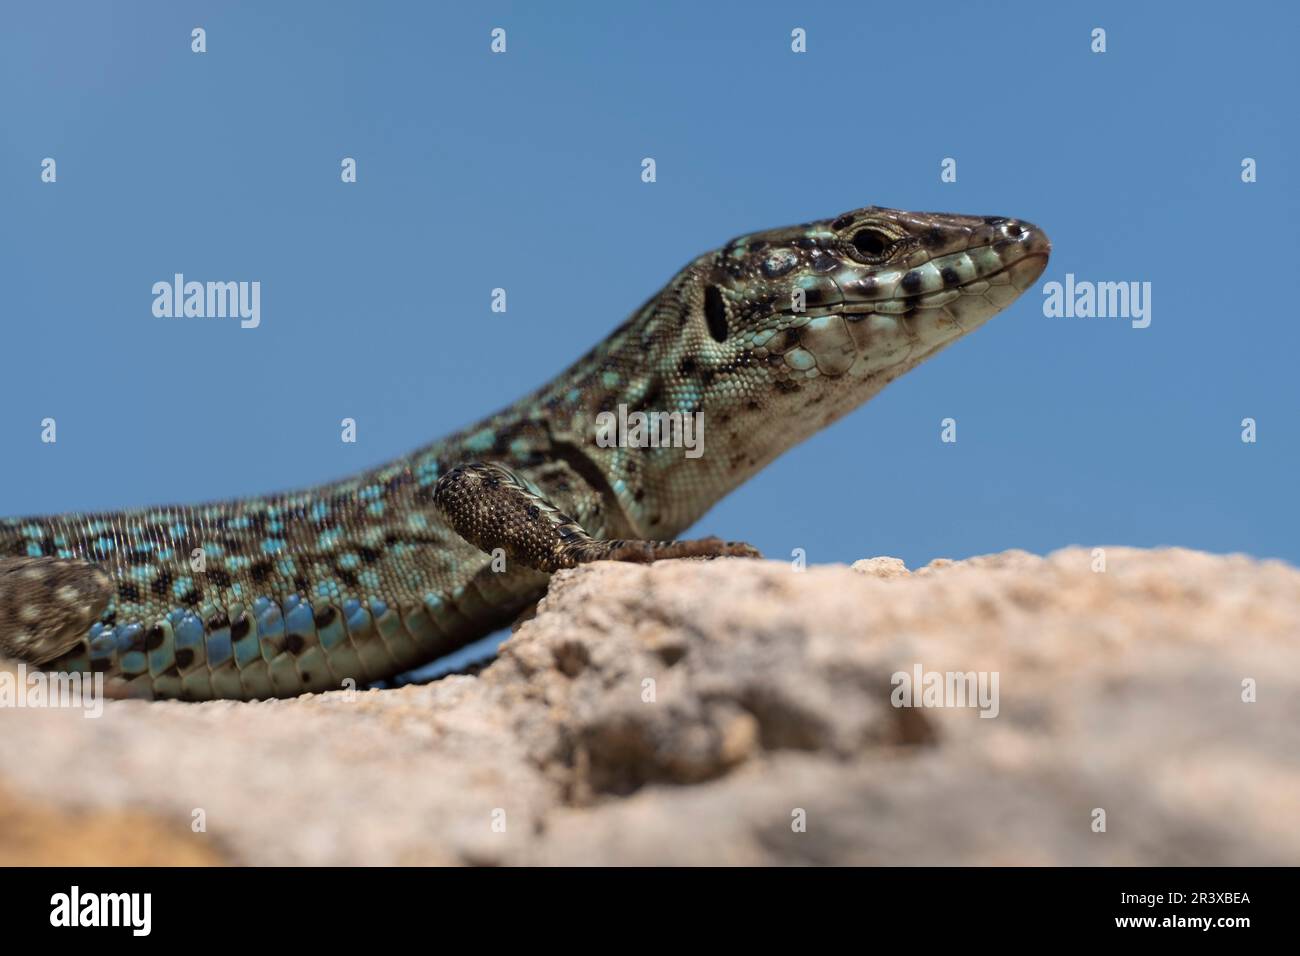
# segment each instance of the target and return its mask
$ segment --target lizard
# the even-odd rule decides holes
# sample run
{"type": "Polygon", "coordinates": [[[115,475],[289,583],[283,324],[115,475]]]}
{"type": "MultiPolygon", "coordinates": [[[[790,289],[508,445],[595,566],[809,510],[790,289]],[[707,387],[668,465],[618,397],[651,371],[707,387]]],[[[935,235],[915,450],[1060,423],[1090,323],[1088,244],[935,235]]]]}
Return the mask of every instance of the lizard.
{"type": "Polygon", "coordinates": [[[677,540],[707,509],[779,455],[867,401],[887,384],[1010,306],[1043,273],[1052,246],[1042,229],[1018,219],[900,211],[871,206],[805,224],[747,234],[692,260],[604,340],[551,382],[478,423],[397,459],[338,481],[301,490],[201,505],[0,519],[0,654],[53,672],[103,674],[110,695],[156,699],[263,699],[376,682],[428,662],[504,627],[544,595],[551,573],[591,561],[758,555],[752,546],[715,539],[677,540]],[[620,408],[700,416],[708,428],[702,454],[690,458],[670,443],[595,441],[600,416],[620,408]]]}

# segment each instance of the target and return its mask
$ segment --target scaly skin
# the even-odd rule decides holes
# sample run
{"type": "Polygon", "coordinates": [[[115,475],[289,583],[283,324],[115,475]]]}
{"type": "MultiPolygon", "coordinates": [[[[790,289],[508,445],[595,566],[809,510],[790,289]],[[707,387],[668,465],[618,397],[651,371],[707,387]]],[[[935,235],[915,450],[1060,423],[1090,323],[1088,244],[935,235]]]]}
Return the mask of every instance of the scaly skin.
{"type": "Polygon", "coordinates": [[[753,554],[745,545],[668,541],[773,458],[860,405],[896,378],[1010,305],[1043,271],[1051,247],[1041,230],[1014,220],[905,212],[868,207],[836,218],[745,236],[694,260],[605,340],[550,384],[468,429],[362,474],[307,490],[205,505],[0,520],[0,651],[53,670],[104,672],[116,694],[189,700],[286,696],[388,677],[458,648],[506,624],[544,593],[550,571],[585,561],[753,554]],[[704,455],[688,459],[681,448],[599,447],[595,440],[598,413],[630,410],[704,413],[704,455]],[[193,569],[190,555],[202,549],[203,569],[193,569]]]}

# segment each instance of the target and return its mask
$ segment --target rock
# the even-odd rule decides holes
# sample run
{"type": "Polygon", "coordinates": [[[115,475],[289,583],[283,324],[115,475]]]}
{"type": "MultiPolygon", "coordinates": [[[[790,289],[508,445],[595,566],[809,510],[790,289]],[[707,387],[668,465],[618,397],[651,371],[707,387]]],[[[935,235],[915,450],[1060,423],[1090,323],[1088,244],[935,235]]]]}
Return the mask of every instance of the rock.
{"type": "Polygon", "coordinates": [[[890,557],[877,557],[866,559],[861,559],[853,563],[852,570],[880,578],[889,578],[905,576],[910,573],[901,559],[890,557]]]}
{"type": "Polygon", "coordinates": [[[61,809],[16,799],[0,789],[0,866],[38,866],[53,863],[72,866],[195,866],[218,865],[226,861],[210,840],[166,820],[129,810],[61,809]]]}
{"type": "Polygon", "coordinates": [[[1300,571],[1278,562],[1176,550],[1075,549],[1040,558],[1019,551],[930,565],[913,573],[888,557],[797,572],[788,563],[730,560],[593,565],[557,574],[545,599],[482,672],[420,686],[245,704],[109,702],[97,721],[72,711],[14,710],[4,713],[0,747],[0,821],[11,806],[44,808],[48,841],[16,852],[12,828],[0,825],[0,861],[71,862],[61,831],[77,820],[143,819],[188,858],[197,839],[206,859],[259,864],[1114,864],[1181,865],[1295,864],[1300,857],[1300,571]],[[918,670],[984,676],[985,706],[896,707],[901,673],[914,680],[918,670]],[[199,810],[207,831],[190,833],[199,810]]]}

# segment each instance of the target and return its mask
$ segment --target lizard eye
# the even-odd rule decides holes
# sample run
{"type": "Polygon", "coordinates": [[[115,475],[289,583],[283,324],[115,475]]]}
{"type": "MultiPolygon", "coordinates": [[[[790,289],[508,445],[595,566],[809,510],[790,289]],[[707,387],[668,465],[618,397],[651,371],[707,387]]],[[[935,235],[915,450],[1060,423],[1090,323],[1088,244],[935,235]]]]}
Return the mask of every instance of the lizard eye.
{"type": "Polygon", "coordinates": [[[865,228],[857,231],[850,240],[852,245],[859,253],[871,258],[880,258],[893,243],[892,239],[883,233],[871,228],[865,228]]]}
{"type": "Polygon", "coordinates": [[[719,343],[726,341],[728,331],[725,307],[720,291],[716,286],[710,285],[705,289],[704,306],[704,314],[707,327],[712,338],[719,343]]]}

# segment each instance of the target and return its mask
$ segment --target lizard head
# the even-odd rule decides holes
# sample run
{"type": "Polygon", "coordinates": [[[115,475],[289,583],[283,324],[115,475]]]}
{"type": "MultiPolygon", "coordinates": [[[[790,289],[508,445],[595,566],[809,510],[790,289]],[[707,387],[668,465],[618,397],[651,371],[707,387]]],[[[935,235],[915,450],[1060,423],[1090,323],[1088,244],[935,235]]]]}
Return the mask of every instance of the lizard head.
{"type": "Polygon", "coordinates": [[[1046,235],[1032,224],[1013,219],[909,212],[869,207],[827,220],[740,237],[698,262],[699,308],[705,330],[718,348],[700,350],[718,361],[757,362],[769,367],[772,379],[786,393],[820,381],[827,390],[881,378],[891,379],[979,326],[1016,300],[1043,273],[1051,247],[1046,235]]]}
{"type": "Polygon", "coordinates": [[[742,236],[689,264],[663,292],[660,311],[646,317],[658,324],[675,315],[682,329],[652,361],[661,391],[679,399],[672,406],[701,410],[708,426],[705,459],[715,450],[726,454],[709,480],[734,487],[780,453],[866,401],[893,380],[1012,304],[1043,272],[1051,249],[1047,236],[1034,225],[1016,219],[922,213],[867,207],[829,219],[742,236]]]}
{"type": "Polygon", "coordinates": [[[782,453],[871,398],[887,384],[1008,307],[1036,281],[1046,266],[1051,244],[1039,228],[1017,219],[922,213],[867,207],[829,219],[746,235],[694,260],[614,333],[604,349],[593,350],[547,396],[546,407],[582,393],[595,412],[626,402],[634,409],[698,415],[701,455],[684,466],[681,449],[659,446],[634,456],[617,448],[605,449],[604,472],[617,477],[624,510],[651,536],[688,527],[708,505],[782,453]],[[570,388],[575,378],[589,383],[584,391],[570,388]]]}
{"type": "Polygon", "coordinates": [[[701,327],[695,346],[699,368],[713,370],[712,380],[724,385],[730,370],[763,383],[744,390],[770,414],[794,415],[809,419],[805,437],[878,392],[883,386],[1011,305],[1044,272],[1051,242],[1037,226],[1016,219],[922,213],[867,207],[831,219],[743,236],[695,262],[686,296],[694,296],[701,327]]]}

